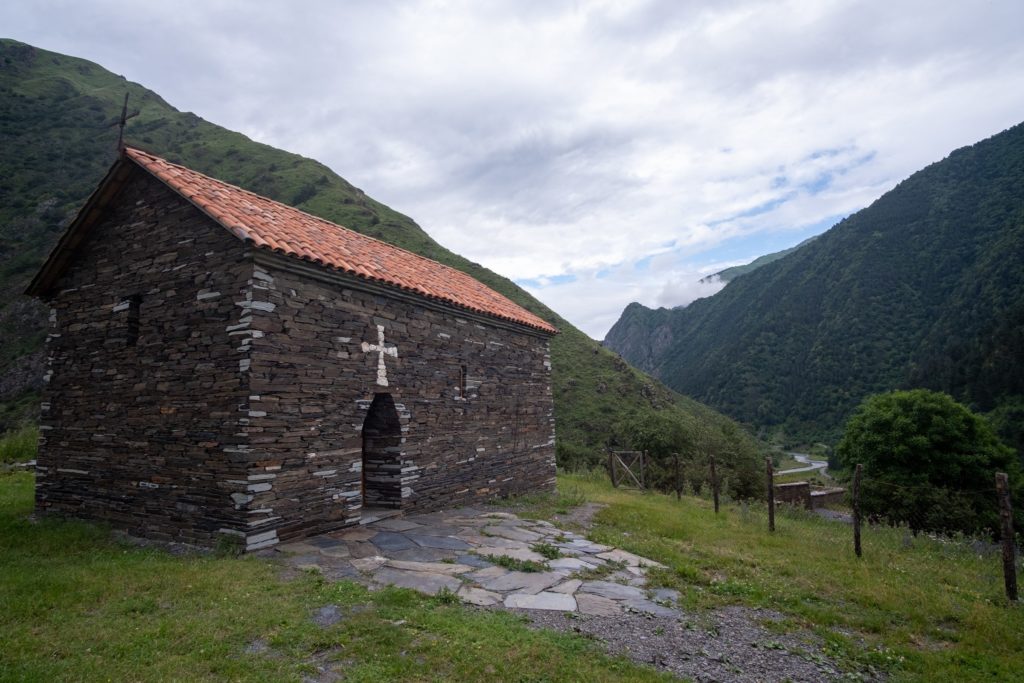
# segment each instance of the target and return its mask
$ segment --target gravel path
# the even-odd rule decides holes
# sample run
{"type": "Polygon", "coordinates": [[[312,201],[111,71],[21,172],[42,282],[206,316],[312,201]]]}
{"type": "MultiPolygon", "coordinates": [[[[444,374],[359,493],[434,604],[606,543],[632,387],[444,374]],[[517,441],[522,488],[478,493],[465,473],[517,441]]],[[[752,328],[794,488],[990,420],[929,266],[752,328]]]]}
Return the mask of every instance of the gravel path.
{"type": "MultiPolygon", "coordinates": [[[[820,644],[812,634],[780,634],[766,629],[761,623],[780,620],[782,615],[764,610],[755,610],[739,607],[729,607],[712,612],[672,619],[642,614],[625,614],[612,617],[561,614],[550,612],[525,612],[534,627],[577,633],[600,640],[611,654],[620,654],[638,663],[650,665],[678,676],[704,683],[731,681],[742,683],[783,682],[803,683],[850,679],[821,652],[820,644]]],[[[857,680],[877,680],[863,673],[857,680]]]]}

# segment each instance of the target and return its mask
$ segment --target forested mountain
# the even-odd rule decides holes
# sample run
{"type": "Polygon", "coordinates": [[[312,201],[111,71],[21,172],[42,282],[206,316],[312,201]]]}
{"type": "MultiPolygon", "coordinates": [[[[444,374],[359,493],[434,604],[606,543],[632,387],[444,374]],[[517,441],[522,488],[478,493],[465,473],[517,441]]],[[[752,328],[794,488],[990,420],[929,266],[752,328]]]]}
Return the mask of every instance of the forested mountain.
{"type": "Polygon", "coordinates": [[[674,388],[749,424],[778,429],[798,438],[834,437],[857,403],[868,394],[890,389],[920,387],[945,391],[979,411],[992,412],[1003,435],[1021,447],[1021,419],[1024,409],[1024,127],[1023,123],[972,146],[954,151],[949,157],[914,174],[873,203],[793,253],[732,281],[720,293],[677,310],[651,310],[632,303],[609,333],[606,344],[674,388]]]}
{"type": "Polygon", "coordinates": [[[119,115],[125,91],[130,93],[130,107],[141,112],[129,122],[125,141],[174,161],[463,270],[557,326],[562,332],[552,342],[556,421],[560,460],[567,465],[602,456],[600,450],[612,437],[613,426],[635,415],[663,413],[684,421],[698,420],[713,428],[722,450],[753,459],[755,443],[729,420],[641,374],[505,278],[443,248],[409,218],[376,201],[320,163],[264,145],[171,107],[158,95],[91,62],[42,50],[13,40],[0,40],[0,324],[5,333],[0,340],[0,432],[37,409],[45,312],[41,305],[20,294],[59,234],[103,176],[115,157],[117,130],[108,126],[119,115]]]}

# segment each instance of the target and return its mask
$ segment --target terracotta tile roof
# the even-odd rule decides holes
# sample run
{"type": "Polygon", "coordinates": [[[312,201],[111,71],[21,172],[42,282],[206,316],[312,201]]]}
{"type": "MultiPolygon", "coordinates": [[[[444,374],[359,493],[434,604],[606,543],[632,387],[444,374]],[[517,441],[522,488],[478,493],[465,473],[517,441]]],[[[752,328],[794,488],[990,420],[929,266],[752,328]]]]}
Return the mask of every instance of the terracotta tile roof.
{"type": "Polygon", "coordinates": [[[385,283],[428,298],[443,301],[468,310],[521,324],[550,333],[557,333],[556,328],[463,272],[210,177],[129,146],[124,154],[189,201],[236,236],[258,247],[285,254],[374,281],[385,283]]]}

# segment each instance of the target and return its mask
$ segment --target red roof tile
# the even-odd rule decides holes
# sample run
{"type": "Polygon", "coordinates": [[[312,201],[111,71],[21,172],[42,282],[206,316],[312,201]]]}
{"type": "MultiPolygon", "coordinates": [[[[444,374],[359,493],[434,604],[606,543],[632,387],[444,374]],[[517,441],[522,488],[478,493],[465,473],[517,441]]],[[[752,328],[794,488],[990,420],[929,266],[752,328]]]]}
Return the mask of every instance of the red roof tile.
{"type": "Polygon", "coordinates": [[[373,281],[380,282],[479,313],[514,322],[555,334],[556,328],[463,272],[210,177],[129,146],[123,153],[238,237],[256,246],[320,264],[373,281]]]}

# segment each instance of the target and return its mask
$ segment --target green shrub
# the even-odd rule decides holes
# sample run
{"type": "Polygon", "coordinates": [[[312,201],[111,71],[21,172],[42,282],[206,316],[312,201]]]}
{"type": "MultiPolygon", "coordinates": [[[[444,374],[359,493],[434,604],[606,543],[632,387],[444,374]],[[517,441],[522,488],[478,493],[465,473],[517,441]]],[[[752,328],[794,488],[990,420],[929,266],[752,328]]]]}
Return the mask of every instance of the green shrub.
{"type": "Polygon", "coordinates": [[[562,557],[562,553],[558,547],[549,543],[537,543],[531,546],[531,550],[541,555],[550,561],[562,557]]]}
{"type": "Polygon", "coordinates": [[[39,432],[37,425],[31,424],[6,432],[0,439],[0,463],[28,462],[36,458],[39,432]]]}

